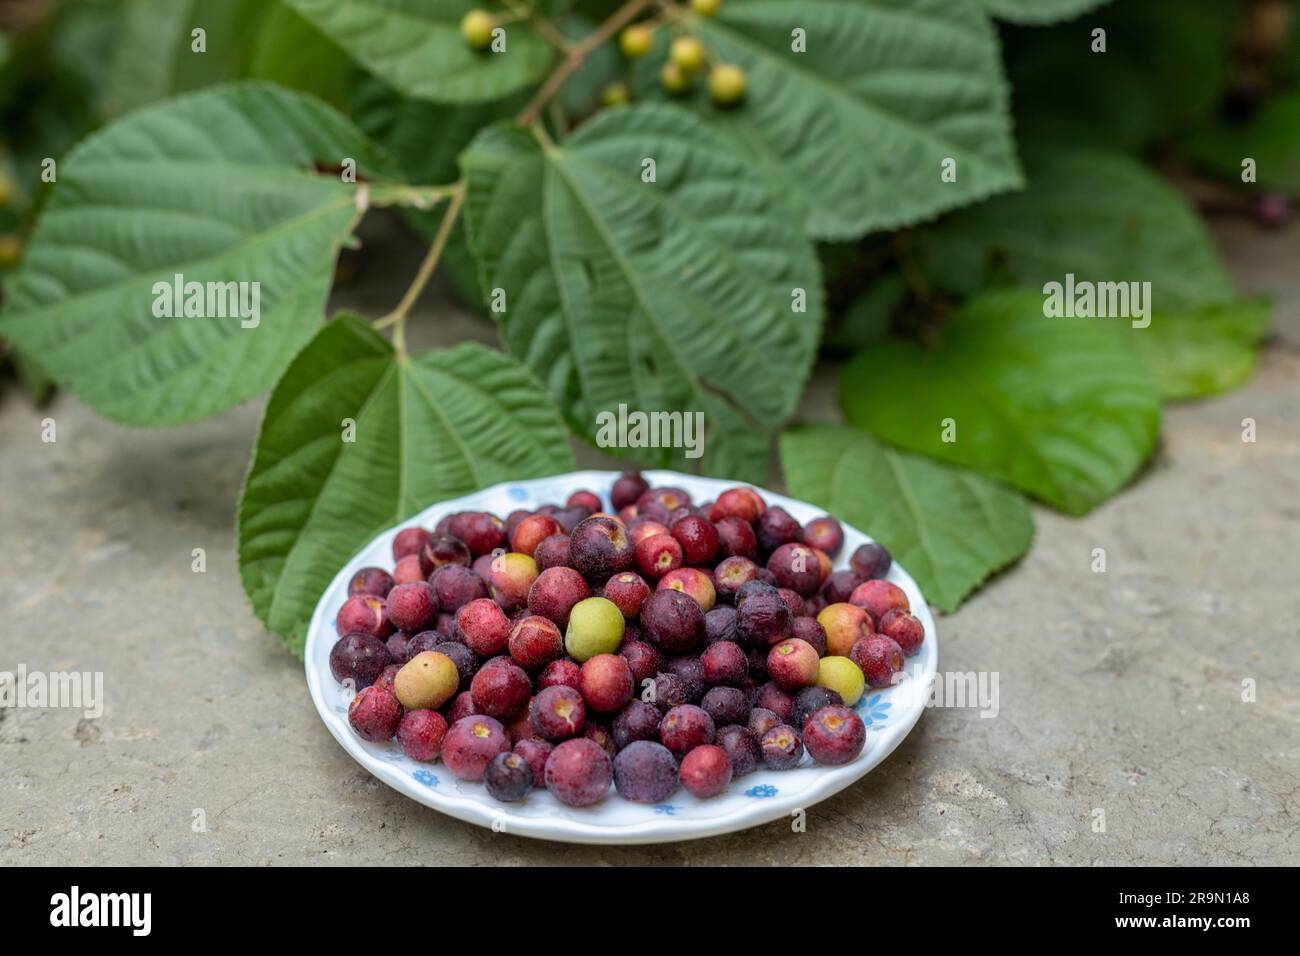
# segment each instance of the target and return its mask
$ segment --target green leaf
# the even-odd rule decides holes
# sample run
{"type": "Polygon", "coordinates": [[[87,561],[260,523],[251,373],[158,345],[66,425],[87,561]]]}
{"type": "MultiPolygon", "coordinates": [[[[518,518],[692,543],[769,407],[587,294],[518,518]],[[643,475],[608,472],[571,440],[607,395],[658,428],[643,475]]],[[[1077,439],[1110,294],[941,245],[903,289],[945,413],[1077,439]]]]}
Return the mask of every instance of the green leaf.
{"type": "Polygon", "coordinates": [[[264,6],[264,14],[252,40],[246,75],[252,78],[270,81],[289,88],[312,93],[341,109],[346,108],[353,86],[358,78],[345,52],[311,23],[282,2],[272,2],[264,6]]]}
{"type": "Polygon", "coordinates": [[[1083,514],[1118,491],[1132,478],[1154,450],[1160,426],[1160,400],[1150,372],[1112,319],[1045,318],[1043,296],[1033,293],[1002,292],[983,295],[956,313],[933,348],[897,340],[864,351],[843,369],[840,384],[841,405],[849,422],[891,443],[998,478],[1068,513],[1083,514]],[[945,435],[947,421],[955,423],[955,435],[945,435]]]}
{"type": "Polygon", "coordinates": [[[1267,299],[1243,299],[1221,306],[1213,306],[1183,313],[1154,315],[1148,328],[1131,330],[1132,339],[1142,357],[1155,374],[1162,397],[1168,400],[1193,399],[1229,390],[1245,382],[1254,370],[1258,346],[1267,334],[1273,303],[1267,299]]]}
{"type": "Polygon", "coordinates": [[[1031,185],[1024,192],[998,197],[969,210],[964,210],[914,236],[922,267],[937,284],[953,292],[968,293],[983,284],[1001,279],[1038,287],[1052,281],[1063,282],[1067,273],[1091,282],[1150,281],[1155,310],[1170,311],[1232,301],[1237,295],[1233,282],[1219,258],[1205,226],[1186,199],[1139,163],[1121,155],[1075,147],[1067,149],[1053,147],[1026,150],[1031,185]]]}
{"type": "Polygon", "coordinates": [[[346,50],[358,63],[408,96],[448,103],[478,102],[500,98],[537,82],[543,77],[554,59],[550,47],[523,21],[506,24],[506,51],[499,53],[472,50],[461,35],[460,22],[467,12],[483,5],[473,0],[285,0],[290,5],[346,50]]]}
{"type": "Polygon", "coordinates": [[[1022,184],[1008,117],[1006,89],[994,29],[974,0],[809,0],[728,0],[716,17],[687,21],[718,58],[741,65],[748,74],[748,97],[741,108],[725,112],[711,105],[701,83],[690,99],[709,125],[728,131],[740,141],[753,166],[772,177],[777,187],[801,206],[810,236],[841,240],[914,223],[1022,184]],[[792,52],[792,30],[806,30],[806,52],[792,52]],[[941,181],[942,163],[956,160],[956,182],[941,181]]]}
{"type": "Polygon", "coordinates": [[[557,473],[574,468],[571,450],[561,421],[537,381],[505,354],[468,342],[409,358],[396,355],[388,341],[355,316],[343,316],[327,324],[289,367],[270,397],[239,506],[239,556],[242,582],[258,618],[300,656],[308,622],[321,593],[342,565],[374,535],[433,503],[502,481],[557,473]],[[348,418],[354,423],[354,441],[343,440],[348,418]]]}
{"type": "Polygon", "coordinates": [[[1265,188],[1300,194],[1300,109],[1300,93],[1293,93],[1266,101],[1249,121],[1241,127],[1217,122],[1200,132],[1188,142],[1188,151],[1200,165],[1237,184],[1242,184],[1243,161],[1248,158],[1255,160],[1257,184],[1265,188]]]}
{"type": "Polygon", "coordinates": [[[1102,6],[1112,0],[981,0],[982,4],[995,16],[1014,23],[1030,25],[1042,25],[1075,18],[1084,13],[1102,6]]]}
{"type": "Polygon", "coordinates": [[[82,143],[59,164],[59,179],[13,282],[0,330],[53,377],[105,416],[132,425],[164,425],[196,420],[228,408],[268,388],[319,325],[337,251],[361,215],[356,186],[313,171],[316,162],[336,166],[352,156],[364,173],[380,168],[367,141],[344,118],[320,102],[267,84],[237,84],[185,96],[135,112],[82,143]],[[261,322],[245,329],[238,314],[227,318],[157,318],[155,282],[171,283],[177,273],[187,282],[259,282],[261,322]]]}
{"type": "Polygon", "coordinates": [[[1033,542],[1034,524],[1029,507],[1017,493],[976,474],[889,449],[861,431],[834,425],[814,425],[787,430],[780,439],[783,474],[791,495],[820,506],[880,541],[917,581],[930,604],[951,612],[986,578],[1020,558],[1033,542]]]}
{"type": "Polygon", "coordinates": [[[351,65],[345,54],[314,27],[278,0],[125,0],[113,5],[119,21],[112,37],[109,64],[97,78],[101,107],[111,117],[179,93],[239,79],[261,79],[320,96],[336,106],[345,103],[351,65]],[[204,50],[195,51],[192,30],[204,30],[204,50]]]}
{"type": "MultiPolygon", "coordinates": [[[[633,411],[703,412],[708,427],[703,465],[712,473],[756,480],[765,473],[770,433],[795,409],[815,353],[823,317],[820,274],[813,248],[791,224],[790,210],[750,175],[743,160],[688,112],[672,106],[645,104],[601,112],[560,147],[542,147],[528,132],[510,124],[489,128],[461,158],[468,180],[467,221],[485,290],[504,289],[506,308],[500,319],[504,345],[544,379],[575,430],[592,440],[597,434],[596,416],[625,404],[633,411]],[[656,182],[641,181],[644,159],[655,160],[656,182]],[[806,292],[806,312],[794,312],[796,288],[806,292]]],[[[680,449],[646,449],[645,457],[663,464],[690,465],[680,449]]]]}

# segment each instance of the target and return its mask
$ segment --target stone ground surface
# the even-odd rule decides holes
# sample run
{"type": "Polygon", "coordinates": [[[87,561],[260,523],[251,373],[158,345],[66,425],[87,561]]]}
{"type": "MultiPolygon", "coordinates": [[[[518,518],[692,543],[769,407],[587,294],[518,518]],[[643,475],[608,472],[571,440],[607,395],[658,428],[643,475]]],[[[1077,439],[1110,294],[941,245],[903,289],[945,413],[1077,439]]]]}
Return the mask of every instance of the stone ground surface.
{"type": "MultiPolygon", "coordinates": [[[[890,759],[860,783],[811,809],[803,835],[782,822],[703,841],[648,848],[570,847],[496,834],[440,815],[378,784],[339,748],[314,713],[299,663],[266,634],[246,606],[235,568],[233,511],[261,408],[246,406],[207,423],[166,431],[133,431],[105,423],[67,395],[55,399],[58,443],[41,444],[38,413],[11,383],[0,397],[0,670],[102,670],[108,705],[98,721],[67,710],[0,710],[0,864],[363,863],[508,865],[551,863],[963,864],[1300,863],[1300,588],[1300,269],[1300,227],[1267,235],[1240,221],[1218,225],[1219,242],[1245,287],[1279,294],[1276,332],[1250,385],[1227,396],[1169,409],[1160,455],[1131,490],[1079,521],[1037,508],[1038,538],[1028,558],[940,622],[943,671],[998,671],[1002,703],[997,718],[983,720],[974,710],[931,709],[890,759]],[[207,574],[190,572],[191,548],[207,548],[207,574]],[[1094,547],[1107,549],[1108,573],[1088,569],[1094,547]],[[1241,420],[1258,420],[1258,443],[1241,442],[1241,420]],[[195,807],[206,812],[207,833],[191,832],[195,807]],[[1257,682],[1257,703],[1240,700],[1247,677],[1257,682]],[[1105,833],[1092,830],[1097,810],[1105,812],[1105,833]]],[[[395,302],[416,265],[405,245],[377,236],[339,302],[378,316],[395,302]]],[[[415,339],[491,338],[491,330],[428,295],[417,317],[415,339]]],[[[822,384],[811,389],[804,418],[832,415],[831,391],[822,384]]]]}

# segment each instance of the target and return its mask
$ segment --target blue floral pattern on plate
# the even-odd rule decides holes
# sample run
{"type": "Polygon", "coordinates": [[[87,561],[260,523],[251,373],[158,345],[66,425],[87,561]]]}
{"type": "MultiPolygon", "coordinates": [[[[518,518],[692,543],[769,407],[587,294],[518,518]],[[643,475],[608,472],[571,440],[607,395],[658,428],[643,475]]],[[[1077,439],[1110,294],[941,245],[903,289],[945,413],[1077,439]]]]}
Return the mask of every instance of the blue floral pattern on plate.
{"type": "Polygon", "coordinates": [[[432,788],[438,786],[439,780],[437,776],[427,769],[420,769],[413,772],[412,776],[418,782],[432,788]]]}
{"type": "Polygon", "coordinates": [[[674,815],[678,807],[670,804],[660,804],[654,805],[653,809],[656,814],[669,815],[674,815]]]}
{"type": "Polygon", "coordinates": [[[889,716],[888,711],[892,706],[890,702],[882,700],[884,694],[878,693],[868,697],[864,696],[855,707],[865,726],[874,730],[882,730],[884,723],[889,716]]]}
{"type": "Polygon", "coordinates": [[[752,798],[768,798],[776,796],[779,791],[775,786],[769,785],[756,785],[743,792],[745,795],[752,798]]]}

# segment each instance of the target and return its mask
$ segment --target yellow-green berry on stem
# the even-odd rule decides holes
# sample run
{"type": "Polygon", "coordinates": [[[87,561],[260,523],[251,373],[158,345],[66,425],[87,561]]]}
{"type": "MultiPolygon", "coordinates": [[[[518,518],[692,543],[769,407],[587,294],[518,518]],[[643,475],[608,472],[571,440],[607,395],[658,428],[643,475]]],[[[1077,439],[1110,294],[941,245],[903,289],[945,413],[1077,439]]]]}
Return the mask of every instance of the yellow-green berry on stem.
{"type": "Polygon", "coordinates": [[[619,48],[623,55],[631,59],[642,58],[650,52],[653,44],[653,29],[643,24],[634,24],[623,29],[619,38],[619,48]]]}
{"type": "Polygon", "coordinates": [[[496,25],[494,17],[486,11],[481,9],[476,9],[468,12],[461,21],[461,33],[467,43],[472,49],[481,51],[487,49],[492,41],[492,33],[496,25]]]}
{"type": "Polygon", "coordinates": [[[670,47],[670,58],[680,69],[689,75],[695,74],[703,67],[705,60],[705,49],[703,43],[697,38],[693,36],[684,36],[674,39],[670,47]]]}
{"type": "Polygon", "coordinates": [[[619,82],[613,82],[606,85],[601,91],[600,98],[602,105],[609,107],[626,104],[631,98],[630,91],[625,83],[619,82]]]}
{"type": "Polygon", "coordinates": [[[743,69],[733,64],[720,64],[712,69],[709,78],[709,91],[714,103],[720,106],[734,106],[744,99],[746,92],[746,75],[743,69]]]}
{"type": "Polygon", "coordinates": [[[681,95],[689,90],[692,80],[690,75],[674,62],[670,60],[665,62],[660,72],[661,84],[666,91],[673,95],[681,95]]]}

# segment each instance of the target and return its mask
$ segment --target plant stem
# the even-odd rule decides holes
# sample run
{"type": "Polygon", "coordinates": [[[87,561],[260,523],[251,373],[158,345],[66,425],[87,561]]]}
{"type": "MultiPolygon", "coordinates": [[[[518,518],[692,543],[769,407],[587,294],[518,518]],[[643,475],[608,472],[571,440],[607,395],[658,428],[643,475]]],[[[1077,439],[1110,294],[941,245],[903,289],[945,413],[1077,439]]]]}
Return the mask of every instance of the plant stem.
{"type": "Polygon", "coordinates": [[[369,205],[377,207],[396,205],[408,206],[426,210],[430,209],[440,201],[452,195],[461,188],[460,183],[431,186],[413,186],[390,182],[369,184],[369,205]]]}
{"type": "MultiPolygon", "coordinates": [[[[511,10],[513,20],[528,20],[541,37],[558,51],[567,54],[573,45],[550,20],[539,14],[531,6],[520,3],[515,0],[503,0],[504,5],[511,10]]],[[[498,23],[507,22],[503,19],[499,19],[498,23]]]]}
{"type": "Polygon", "coordinates": [[[459,215],[465,196],[464,182],[458,182],[431,245],[403,297],[394,310],[374,323],[377,330],[394,324],[393,346],[399,355],[405,356],[405,321],[409,312],[423,291],[434,271],[446,246],[452,229],[459,215]]]}
{"type": "Polygon", "coordinates": [[[518,117],[518,122],[525,126],[531,125],[546,105],[558,92],[569,77],[581,67],[587,55],[613,37],[619,30],[652,4],[655,0],[627,0],[615,12],[594,31],[578,43],[571,46],[565,59],[557,66],[518,117]]]}

